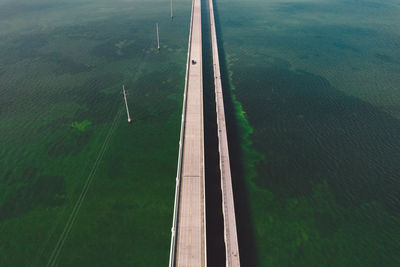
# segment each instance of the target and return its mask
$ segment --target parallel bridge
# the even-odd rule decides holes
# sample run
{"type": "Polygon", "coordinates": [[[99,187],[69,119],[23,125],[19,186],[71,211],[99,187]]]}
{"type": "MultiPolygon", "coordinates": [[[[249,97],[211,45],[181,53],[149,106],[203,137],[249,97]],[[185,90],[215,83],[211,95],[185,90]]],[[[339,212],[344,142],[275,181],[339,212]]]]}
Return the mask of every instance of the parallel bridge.
{"type": "MultiPolygon", "coordinates": [[[[204,141],[203,101],[202,48],[201,9],[201,0],[193,0],[189,39],[187,63],[185,82],[184,99],[182,114],[181,132],[177,173],[176,188],[169,266],[202,267],[207,266],[206,245],[206,217],[205,208],[204,141]]],[[[224,107],[221,81],[214,13],[212,0],[209,0],[210,19],[214,77],[218,131],[222,197],[222,209],[224,217],[224,236],[226,252],[226,266],[240,266],[235,213],[230,166],[224,107]]]]}
{"type": "Polygon", "coordinates": [[[217,40],[214,12],[213,0],[209,0],[209,5],[212,49],[214,78],[215,96],[217,121],[219,157],[221,179],[222,201],[222,208],[224,220],[224,235],[226,255],[226,267],[236,267],[240,266],[239,251],[237,235],[235,210],[234,203],[230,163],[227,134],[222,87],[217,40]]]}

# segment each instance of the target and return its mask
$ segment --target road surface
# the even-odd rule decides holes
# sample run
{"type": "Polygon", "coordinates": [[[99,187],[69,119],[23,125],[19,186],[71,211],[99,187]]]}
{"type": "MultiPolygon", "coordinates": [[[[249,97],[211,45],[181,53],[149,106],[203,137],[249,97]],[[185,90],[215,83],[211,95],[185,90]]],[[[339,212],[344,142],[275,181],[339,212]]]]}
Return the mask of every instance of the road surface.
{"type": "Polygon", "coordinates": [[[177,187],[175,202],[174,219],[172,231],[171,249],[170,266],[199,267],[206,266],[206,236],[205,213],[204,170],[204,147],[203,114],[202,55],[201,8],[201,0],[193,0],[192,7],[191,27],[190,31],[185,92],[182,119],[180,148],[178,164],[177,187]]]}

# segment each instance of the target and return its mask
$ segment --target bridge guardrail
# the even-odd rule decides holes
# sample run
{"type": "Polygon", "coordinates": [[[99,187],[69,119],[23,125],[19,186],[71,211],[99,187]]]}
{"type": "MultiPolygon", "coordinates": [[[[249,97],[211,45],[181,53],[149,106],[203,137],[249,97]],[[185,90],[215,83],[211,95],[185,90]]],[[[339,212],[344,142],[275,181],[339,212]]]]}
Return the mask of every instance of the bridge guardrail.
{"type": "Polygon", "coordinates": [[[186,68],[185,82],[184,97],[183,101],[182,114],[181,125],[179,146],[178,161],[176,183],[176,187],[174,205],[173,221],[171,231],[171,239],[170,252],[169,267],[174,267],[176,262],[176,245],[178,217],[179,211],[180,190],[180,186],[182,170],[182,166],[181,162],[182,158],[184,143],[184,139],[183,137],[185,132],[186,110],[187,99],[188,79],[190,64],[190,56],[191,48],[192,32],[193,16],[194,4],[194,0],[192,2],[191,18],[190,25],[189,39],[186,68]]]}

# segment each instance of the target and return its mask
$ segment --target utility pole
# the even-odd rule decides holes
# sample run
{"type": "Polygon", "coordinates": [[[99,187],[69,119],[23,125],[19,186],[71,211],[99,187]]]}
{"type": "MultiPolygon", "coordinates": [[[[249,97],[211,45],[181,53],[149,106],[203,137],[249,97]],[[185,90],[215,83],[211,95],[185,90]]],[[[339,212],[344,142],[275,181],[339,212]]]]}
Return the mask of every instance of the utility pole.
{"type": "Polygon", "coordinates": [[[159,34],[159,32],[158,23],[156,23],[157,38],[158,50],[160,50],[159,34]]]}
{"type": "Polygon", "coordinates": [[[170,0],[170,7],[171,21],[173,20],[173,5],[172,0],[170,0]]]}
{"type": "Polygon", "coordinates": [[[124,85],[123,86],[123,94],[126,108],[128,120],[128,123],[131,123],[131,119],[130,116],[127,102],[126,93],[124,85]]]}

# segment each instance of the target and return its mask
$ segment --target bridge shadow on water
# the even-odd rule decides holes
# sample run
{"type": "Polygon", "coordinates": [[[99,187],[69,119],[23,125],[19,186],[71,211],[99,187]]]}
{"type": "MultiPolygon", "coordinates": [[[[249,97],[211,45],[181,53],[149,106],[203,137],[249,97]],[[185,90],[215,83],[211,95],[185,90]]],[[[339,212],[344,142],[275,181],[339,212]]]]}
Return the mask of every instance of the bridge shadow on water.
{"type": "Polygon", "coordinates": [[[211,43],[210,28],[208,10],[208,0],[202,0],[202,34],[203,56],[203,80],[204,114],[205,170],[206,183],[205,187],[206,193],[206,213],[207,235],[207,265],[211,267],[216,267],[225,266],[225,257],[224,230],[222,208],[221,182],[220,178],[218,145],[217,126],[213,71],[211,43]]]}
{"type": "MultiPolygon", "coordinates": [[[[223,233],[224,229],[223,222],[221,192],[221,184],[219,166],[219,162],[218,143],[214,88],[212,55],[208,4],[208,0],[202,0],[202,7],[203,47],[203,70],[205,134],[205,144],[206,186],[207,204],[206,202],[207,216],[207,248],[208,266],[225,266],[225,247],[223,233]]],[[[217,4],[214,0],[214,9],[215,23],[217,32],[221,77],[224,96],[224,100],[230,158],[234,196],[239,247],[241,263],[242,266],[257,266],[256,261],[256,253],[254,243],[254,235],[251,218],[249,210],[248,193],[247,186],[245,181],[242,156],[241,141],[238,122],[235,113],[235,108],[231,91],[229,88],[229,77],[222,37],[217,4]]]]}

